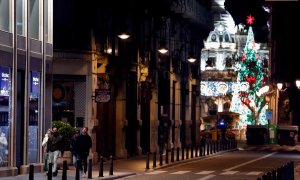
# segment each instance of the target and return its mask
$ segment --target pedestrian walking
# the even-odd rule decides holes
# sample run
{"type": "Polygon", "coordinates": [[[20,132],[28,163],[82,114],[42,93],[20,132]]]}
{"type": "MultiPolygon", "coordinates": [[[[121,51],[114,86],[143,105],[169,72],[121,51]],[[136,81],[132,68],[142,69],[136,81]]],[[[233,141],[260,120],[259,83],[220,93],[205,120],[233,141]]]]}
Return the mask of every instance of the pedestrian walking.
{"type": "Polygon", "coordinates": [[[78,159],[80,162],[81,163],[76,165],[80,167],[78,167],[81,172],[82,176],[82,177],[86,177],[87,167],[87,160],[89,153],[90,149],[92,146],[92,142],[91,137],[90,137],[87,132],[88,130],[87,126],[82,128],[82,132],[81,134],[78,138],[78,147],[81,147],[79,148],[78,149],[78,159]],[[83,169],[82,166],[82,162],[83,164],[83,169]]]}
{"type": "Polygon", "coordinates": [[[48,171],[48,157],[47,148],[47,144],[48,140],[52,133],[52,129],[48,129],[43,139],[42,144],[43,151],[44,155],[44,171],[48,171]]]}
{"type": "Polygon", "coordinates": [[[72,154],[72,161],[75,168],[77,168],[77,165],[76,165],[78,157],[78,147],[79,149],[78,143],[78,139],[80,135],[80,131],[81,130],[77,129],[75,134],[74,135],[71,140],[71,144],[70,146],[72,154]]]}
{"type": "MultiPolygon", "coordinates": [[[[49,162],[52,162],[53,167],[52,168],[52,172],[53,177],[57,176],[58,171],[57,170],[57,161],[59,154],[62,149],[63,145],[63,138],[59,133],[57,128],[55,126],[52,130],[52,134],[51,137],[49,137],[47,144],[47,150],[49,158],[49,162]]],[[[51,172],[47,172],[50,173],[51,173],[51,172]]]]}

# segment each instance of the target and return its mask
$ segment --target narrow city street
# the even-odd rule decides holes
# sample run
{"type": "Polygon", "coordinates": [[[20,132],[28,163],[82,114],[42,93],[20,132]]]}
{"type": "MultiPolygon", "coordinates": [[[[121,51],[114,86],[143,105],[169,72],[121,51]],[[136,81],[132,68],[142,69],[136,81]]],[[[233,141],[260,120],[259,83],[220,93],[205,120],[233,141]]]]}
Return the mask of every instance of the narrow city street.
{"type": "Polygon", "coordinates": [[[300,161],[300,157],[298,153],[290,152],[282,152],[260,151],[251,151],[245,150],[243,151],[235,151],[210,157],[205,159],[199,159],[199,160],[181,164],[149,172],[142,173],[135,176],[128,177],[122,179],[138,179],[142,180],[153,179],[157,180],[174,179],[191,179],[204,180],[208,179],[215,180],[221,180],[225,179],[236,180],[251,180],[251,179],[255,180],[263,175],[268,172],[275,170],[283,165],[288,163],[293,160],[297,165],[300,161]]]}

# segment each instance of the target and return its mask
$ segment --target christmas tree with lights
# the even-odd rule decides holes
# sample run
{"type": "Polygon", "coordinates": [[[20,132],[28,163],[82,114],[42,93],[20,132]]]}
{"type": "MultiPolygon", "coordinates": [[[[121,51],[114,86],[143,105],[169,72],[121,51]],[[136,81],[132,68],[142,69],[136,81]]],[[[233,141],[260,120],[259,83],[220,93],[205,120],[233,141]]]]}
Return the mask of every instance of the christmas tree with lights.
{"type": "Polygon", "coordinates": [[[248,33],[246,42],[241,60],[240,67],[238,70],[238,80],[241,84],[241,88],[239,92],[239,96],[242,103],[250,110],[247,116],[247,121],[251,124],[259,125],[259,120],[261,113],[264,109],[266,102],[265,98],[269,90],[265,83],[265,74],[263,71],[262,63],[257,54],[258,46],[255,42],[254,36],[251,25],[253,24],[254,19],[251,15],[247,17],[247,22],[249,25],[248,33]]]}

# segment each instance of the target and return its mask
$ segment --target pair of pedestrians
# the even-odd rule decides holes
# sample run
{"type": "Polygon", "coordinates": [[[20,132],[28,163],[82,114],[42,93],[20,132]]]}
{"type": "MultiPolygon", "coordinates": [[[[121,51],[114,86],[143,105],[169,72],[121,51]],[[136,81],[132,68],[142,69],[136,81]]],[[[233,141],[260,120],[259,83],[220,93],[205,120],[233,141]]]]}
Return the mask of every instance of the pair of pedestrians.
{"type": "Polygon", "coordinates": [[[80,135],[80,130],[76,130],[76,132],[74,136],[72,137],[71,142],[71,148],[73,159],[73,165],[80,170],[82,177],[86,177],[87,167],[87,159],[89,155],[90,149],[92,146],[92,142],[91,138],[87,133],[88,129],[89,128],[86,127],[82,128],[81,134],[80,135]],[[83,168],[82,166],[83,163],[83,168]]]}

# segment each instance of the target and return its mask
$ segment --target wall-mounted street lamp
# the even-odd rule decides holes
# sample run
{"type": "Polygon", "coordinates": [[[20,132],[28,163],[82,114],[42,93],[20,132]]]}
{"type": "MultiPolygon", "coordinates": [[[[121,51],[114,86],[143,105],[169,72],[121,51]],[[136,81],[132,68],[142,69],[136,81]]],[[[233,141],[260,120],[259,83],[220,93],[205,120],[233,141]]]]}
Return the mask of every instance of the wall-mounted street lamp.
{"type": "Polygon", "coordinates": [[[285,86],[283,86],[283,83],[277,83],[277,89],[280,91],[284,91],[291,85],[289,83],[285,83],[285,86]],[[283,88],[284,88],[284,89],[283,90],[283,88]]]}
{"type": "Polygon", "coordinates": [[[128,33],[124,32],[123,32],[119,34],[118,37],[123,40],[125,40],[129,38],[130,36],[128,33]]]}
{"type": "MultiPolygon", "coordinates": [[[[284,83],[277,83],[277,89],[280,91],[284,91],[291,85],[289,83],[285,83],[285,87],[283,84],[284,83]]],[[[297,88],[300,90],[300,80],[296,80],[295,83],[297,88]]]]}
{"type": "Polygon", "coordinates": [[[193,53],[189,53],[188,59],[187,57],[188,62],[193,63],[197,60],[194,55],[193,53]]]}
{"type": "Polygon", "coordinates": [[[296,85],[299,90],[300,88],[300,80],[296,80],[296,85]]]}
{"type": "Polygon", "coordinates": [[[158,50],[161,54],[166,54],[168,51],[168,49],[166,45],[166,41],[164,40],[163,39],[160,43],[160,46],[158,50]]]}
{"type": "Polygon", "coordinates": [[[196,60],[196,58],[192,56],[187,59],[190,63],[194,63],[196,60]]]}

